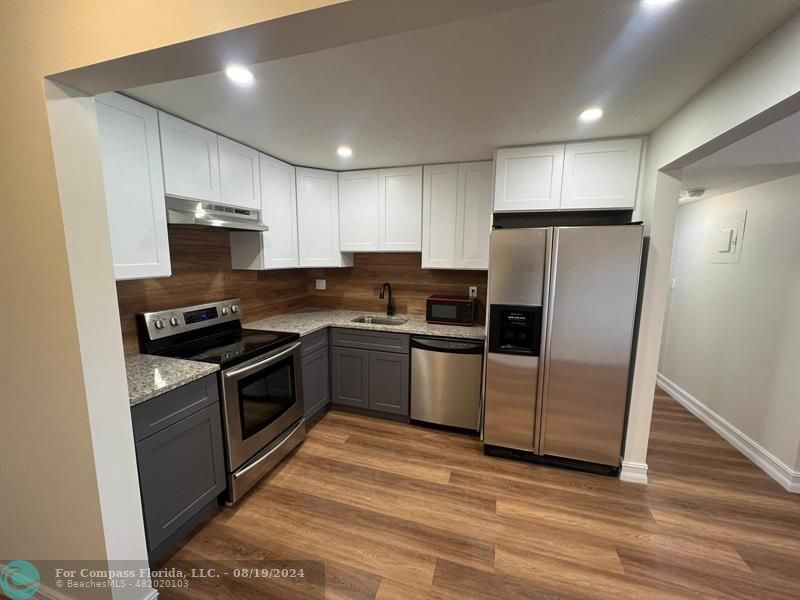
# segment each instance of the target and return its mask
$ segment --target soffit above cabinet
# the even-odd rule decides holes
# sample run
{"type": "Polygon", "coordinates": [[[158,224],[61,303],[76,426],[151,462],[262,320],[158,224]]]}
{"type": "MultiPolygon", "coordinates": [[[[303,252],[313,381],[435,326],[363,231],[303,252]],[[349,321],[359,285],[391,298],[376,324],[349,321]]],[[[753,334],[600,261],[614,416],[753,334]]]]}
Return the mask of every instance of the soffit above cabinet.
{"type": "Polygon", "coordinates": [[[800,6],[796,0],[713,0],[677,2],[657,13],[636,2],[580,2],[560,0],[254,65],[255,85],[246,89],[231,84],[222,72],[126,90],[130,95],[292,164],[339,170],[489,159],[495,147],[538,144],[552,141],[617,137],[649,133],[724,69],[757,43],[800,6]],[[592,103],[607,107],[603,120],[589,125],[580,125],[575,116],[592,103]],[[354,149],[350,160],[340,159],[334,151],[342,143],[354,149]]]}

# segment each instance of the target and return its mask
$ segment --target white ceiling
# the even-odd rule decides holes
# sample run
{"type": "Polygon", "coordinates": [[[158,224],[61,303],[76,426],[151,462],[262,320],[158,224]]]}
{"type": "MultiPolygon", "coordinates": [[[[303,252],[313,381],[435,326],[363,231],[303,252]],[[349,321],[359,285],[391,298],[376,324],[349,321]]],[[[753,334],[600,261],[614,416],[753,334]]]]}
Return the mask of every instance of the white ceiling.
{"type": "Polygon", "coordinates": [[[252,66],[257,82],[250,88],[235,87],[222,72],[126,90],[130,95],[294,164],[339,169],[486,159],[500,146],[648,133],[800,7],[800,0],[681,0],[661,7],[644,6],[636,0],[556,0],[546,3],[279,60],[252,66]],[[578,124],[576,114],[591,104],[606,107],[606,117],[591,125],[578,124]],[[352,159],[340,159],[334,151],[343,144],[353,147],[352,159]]]}
{"type": "MultiPolygon", "coordinates": [[[[681,173],[681,186],[683,190],[702,188],[706,190],[701,198],[707,198],[784,177],[800,173],[800,113],[795,113],[728,146],[703,159],[684,168],[681,173]]],[[[690,198],[681,203],[691,202],[690,198]]],[[[798,190],[798,200],[800,200],[800,190],[798,190]]]]}

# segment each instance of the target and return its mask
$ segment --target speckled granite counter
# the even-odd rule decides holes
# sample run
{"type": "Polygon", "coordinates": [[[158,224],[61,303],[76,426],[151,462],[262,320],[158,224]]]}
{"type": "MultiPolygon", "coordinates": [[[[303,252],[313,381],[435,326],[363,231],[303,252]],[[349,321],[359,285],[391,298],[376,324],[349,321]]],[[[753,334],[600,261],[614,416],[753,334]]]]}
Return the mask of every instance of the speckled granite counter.
{"type": "Polygon", "coordinates": [[[133,406],[219,370],[219,366],[214,364],[143,354],[137,354],[126,357],[126,365],[130,405],[133,406]]]}
{"type": "Polygon", "coordinates": [[[410,315],[396,315],[409,320],[401,325],[390,325],[353,323],[352,319],[365,314],[381,315],[360,311],[330,310],[328,311],[301,312],[287,314],[256,321],[245,323],[244,327],[253,329],[272,330],[298,333],[302,336],[330,326],[357,329],[423,335],[483,340],[485,336],[485,329],[484,325],[469,327],[461,326],[428,324],[423,317],[410,315]]]}

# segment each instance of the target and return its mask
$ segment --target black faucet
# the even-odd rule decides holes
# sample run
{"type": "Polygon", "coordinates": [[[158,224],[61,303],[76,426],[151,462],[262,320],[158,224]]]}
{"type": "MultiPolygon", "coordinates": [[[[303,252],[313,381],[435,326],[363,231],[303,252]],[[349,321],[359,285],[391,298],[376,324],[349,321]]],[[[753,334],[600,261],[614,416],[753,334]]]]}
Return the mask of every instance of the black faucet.
{"type": "Polygon", "coordinates": [[[388,289],[388,294],[387,309],[386,313],[388,317],[394,315],[394,309],[392,297],[392,286],[388,282],[383,284],[379,292],[379,298],[383,300],[385,291],[388,289]]]}

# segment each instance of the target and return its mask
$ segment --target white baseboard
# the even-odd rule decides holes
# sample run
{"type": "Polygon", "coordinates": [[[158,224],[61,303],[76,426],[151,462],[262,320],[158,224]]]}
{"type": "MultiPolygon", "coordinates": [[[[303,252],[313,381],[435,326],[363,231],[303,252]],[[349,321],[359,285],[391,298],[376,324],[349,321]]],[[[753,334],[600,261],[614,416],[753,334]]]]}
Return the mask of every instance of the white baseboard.
{"type": "Polygon", "coordinates": [[[722,417],[707,407],[682,388],[662,374],[657,373],[657,385],[679,403],[732,445],[750,460],[789,492],[800,493],[800,472],[793,470],[764,448],[722,417]]]}
{"type": "Polygon", "coordinates": [[[622,464],[619,476],[620,480],[627,482],[647,485],[648,481],[647,473],[648,469],[647,464],[641,463],[623,461],[622,464]]]}

